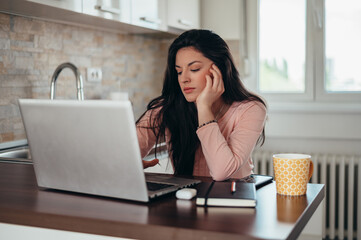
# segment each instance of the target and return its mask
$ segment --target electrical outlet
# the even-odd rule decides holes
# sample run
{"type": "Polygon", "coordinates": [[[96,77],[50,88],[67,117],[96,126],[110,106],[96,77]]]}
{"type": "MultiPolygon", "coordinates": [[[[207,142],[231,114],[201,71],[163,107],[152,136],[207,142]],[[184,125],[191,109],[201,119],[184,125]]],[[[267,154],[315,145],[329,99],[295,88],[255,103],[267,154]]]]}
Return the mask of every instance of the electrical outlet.
{"type": "Polygon", "coordinates": [[[101,82],[102,80],[102,72],[101,68],[87,68],[87,81],[92,82],[101,82]]]}

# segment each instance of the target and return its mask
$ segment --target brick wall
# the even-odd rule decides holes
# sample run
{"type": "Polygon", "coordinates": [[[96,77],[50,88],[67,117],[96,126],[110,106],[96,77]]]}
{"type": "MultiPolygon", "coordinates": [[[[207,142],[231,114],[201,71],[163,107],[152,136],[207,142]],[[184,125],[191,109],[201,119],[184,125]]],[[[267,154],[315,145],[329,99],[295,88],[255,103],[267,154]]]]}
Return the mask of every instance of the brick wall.
{"type": "MultiPolygon", "coordinates": [[[[84,80],[84,93],[85,99],[108,99],[111,92],[127,91],[133,104],[135,116],[139,116],[143,112],[148,101],[160,94],[164,69],[165,69],[167,51],[170,40],[155,38],[145,35],[128,35],[44,21],[0,13],[0,143],[26,138],[18,106],[17,99],[22,98],[31,98],[48,99],[50,95],[50,79],[57,66],[64,62],[71,62],[79,68],[84,80]],[[99,83],[93,83],[86,81],[86,71],[87,67],[102,67],[103,81],[99,83]]],[[[68,69],[64,69],[58,78],[56,94],[57,98],[76,99],[76,87],[74,74],[68,69]]]]}

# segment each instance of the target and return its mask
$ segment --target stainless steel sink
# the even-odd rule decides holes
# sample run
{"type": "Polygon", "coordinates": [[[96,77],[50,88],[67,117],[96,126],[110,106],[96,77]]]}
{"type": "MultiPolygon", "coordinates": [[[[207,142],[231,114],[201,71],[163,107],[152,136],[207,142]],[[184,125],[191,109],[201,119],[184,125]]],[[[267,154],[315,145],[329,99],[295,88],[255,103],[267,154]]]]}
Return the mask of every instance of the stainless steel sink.
{"type": "Polygon", "coordinates": [[[0,161],[13,162],[22,162],[29,163],[33,162],[31,160],[30,152],[28,147],[23,147],[19,148],[15,148],[2,151],[0,151],[0,161]]]}

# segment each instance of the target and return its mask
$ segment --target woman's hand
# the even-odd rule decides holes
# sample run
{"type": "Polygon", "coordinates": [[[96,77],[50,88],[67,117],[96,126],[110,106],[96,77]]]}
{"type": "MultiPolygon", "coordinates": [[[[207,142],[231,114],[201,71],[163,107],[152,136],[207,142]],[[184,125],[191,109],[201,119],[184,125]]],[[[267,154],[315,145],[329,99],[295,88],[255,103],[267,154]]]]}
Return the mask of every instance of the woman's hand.
{"type": "Polygon", "coordinates": [[[212,64],[210,70],[209,69],[210,73],[206,75],[206,85],[202,92],[199,95],[196,100],[197,106],[205,106],[210,108],[216,100],[218,100],[221,95],[223,94],[224,90],[224,85],[221,72],[218,67],[214,64],[212,64]]]}
{"type": "Polygon", "coordinates": [[[199,95],[196,100],[197,109],[198,113],[198,124],[200,125],[207,122],[215,119],[214,113],[212,111],[212,107],[214,103],[218,100],[225,91],[224,86],[223,80],[221,72],[218,67],[213,63],[209,71],[211,73],[208,75],[206,75],[206,85],[202,92],[199,95]]]}
{"type": "Polygon", "coordinates": [[[152,167],[158,164],[159,163],[159,159],[155,159],[148,161],[142,160],[143,164],[143,168],[145,169],[149,167],[152,167]]]}

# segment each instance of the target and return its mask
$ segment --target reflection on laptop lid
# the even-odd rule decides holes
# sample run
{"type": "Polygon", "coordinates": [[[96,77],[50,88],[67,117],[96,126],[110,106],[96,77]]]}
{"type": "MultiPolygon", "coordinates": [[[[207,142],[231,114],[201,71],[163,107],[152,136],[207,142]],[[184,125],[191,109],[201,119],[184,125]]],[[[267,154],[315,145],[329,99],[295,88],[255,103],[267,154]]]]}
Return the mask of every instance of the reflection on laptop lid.
{"type": "Polygon", "coordinates": [[[152,178],[153,184],[147,186],[140,153],[135,124],[131,103],[126,101],[88,100],[84,101],[70,100],[19,99],[19,103],[33,161],[38,185],[42,187],[118,198],[146,202],[151,198],[167,193],[175,191],[183,187],[190,186],[201,181],[192,179],[178,178],[168,175],[150,174],[147,178],[152,178]],[[165,180],[169,186],[164,186],[160,192],[152,189],[156,183],[164,184],[165,180]]]}

